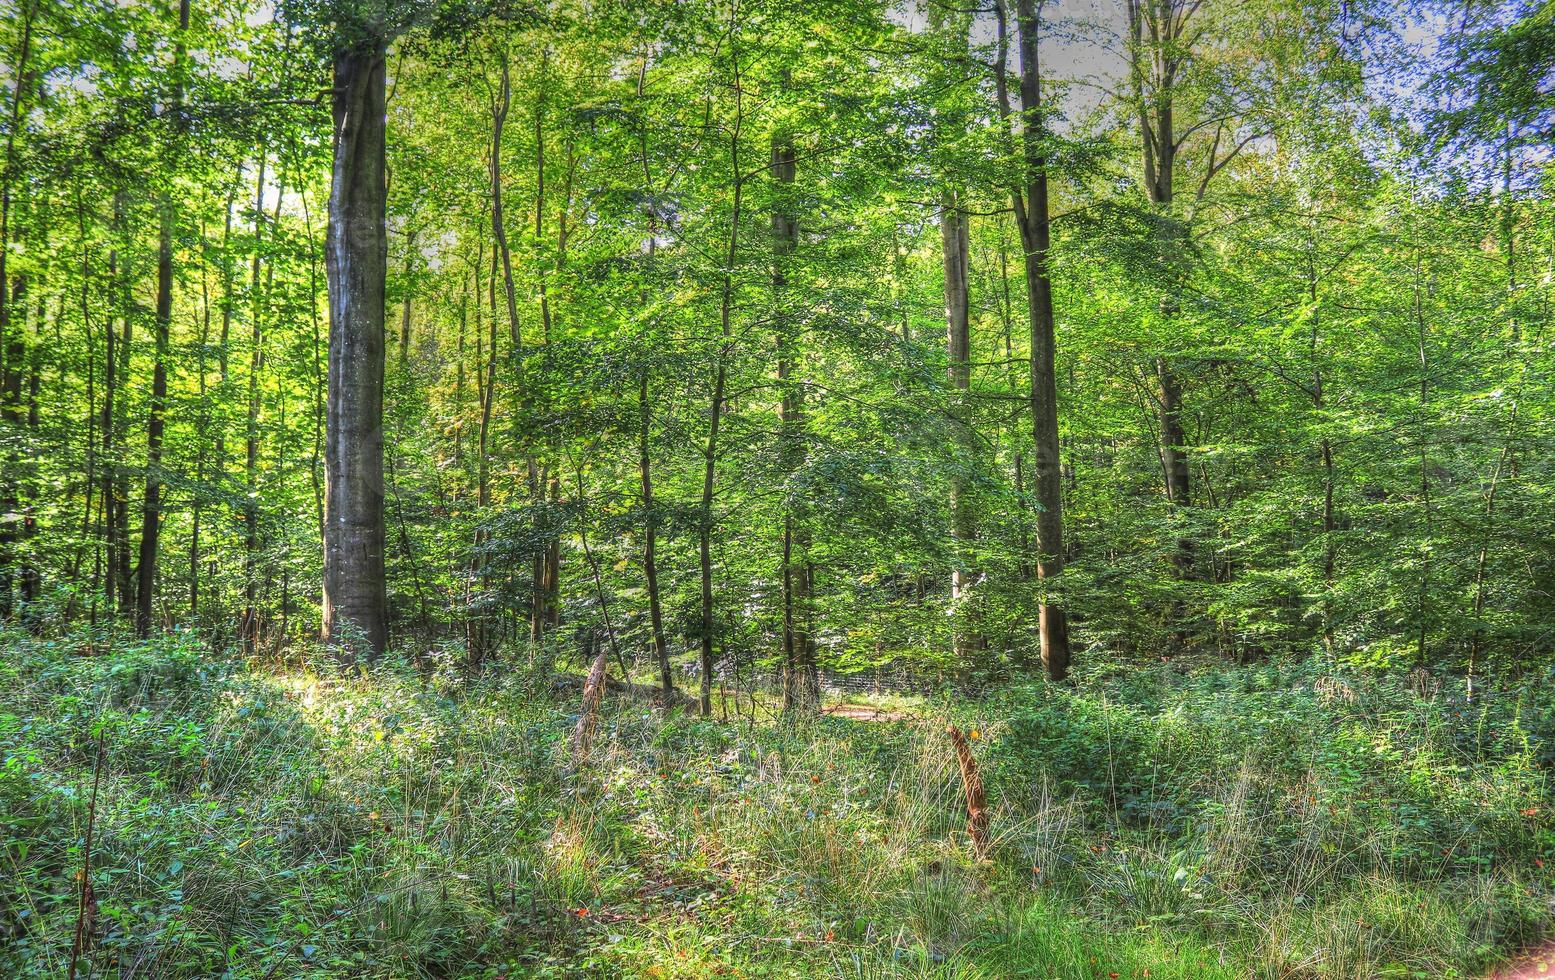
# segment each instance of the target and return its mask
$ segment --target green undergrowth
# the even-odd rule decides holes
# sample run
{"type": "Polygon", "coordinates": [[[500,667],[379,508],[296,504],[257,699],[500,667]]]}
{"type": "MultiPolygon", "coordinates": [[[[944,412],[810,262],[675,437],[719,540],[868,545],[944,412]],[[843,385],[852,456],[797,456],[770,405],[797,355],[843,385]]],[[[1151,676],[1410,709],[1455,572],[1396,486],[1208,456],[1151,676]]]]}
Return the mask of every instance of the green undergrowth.
{"type": "Polygon", "coordinates": [[[922,702],[919,721],[871,723],[828,718],[774,725],[668,718],[630,701],[609,701],[594,755],[579,772],[567,753],[576,705],[532,669],[467,686],[439,683],[390,666],[361,677],[249,667],[214,656],[187,637],[107,649],[5,634],[0,677],[0,976],[57,978],[67,972],[99,743],[102,750],[90,871],[96,904],[81,975],[152,977],[421,977],[1274,978],[1467,977],[1546,931],[1555,855],[1543,767],[1555,720],[1538,682],[1473,701],[1426,678],[1343,676],[1316,667],[1092,669],[1073,688],[1015,687],[981,703],[922,702]],[[971,855],[947,721],[973,731],[995,812],[987,860],[971,855]]]}

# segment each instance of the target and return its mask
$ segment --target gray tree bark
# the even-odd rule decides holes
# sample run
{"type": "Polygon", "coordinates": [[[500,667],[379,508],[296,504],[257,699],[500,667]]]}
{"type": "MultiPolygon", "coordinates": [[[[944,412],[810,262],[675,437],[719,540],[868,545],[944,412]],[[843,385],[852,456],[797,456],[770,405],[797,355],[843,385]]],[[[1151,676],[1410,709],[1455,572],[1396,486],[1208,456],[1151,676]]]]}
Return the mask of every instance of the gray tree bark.
{"type": "Polygon", "coordinates": [[[323,637],[348,658],[360,650],[372,658],[383,651],[389,641],[384,557],[385,547],[382,419],[387,248],[385,158],[385,42],[375,38],[336,53],[334,67],[333,121],[335,130],[326,260],[330,305],[326,453],[326,500],[323,589],[323,637]]]}

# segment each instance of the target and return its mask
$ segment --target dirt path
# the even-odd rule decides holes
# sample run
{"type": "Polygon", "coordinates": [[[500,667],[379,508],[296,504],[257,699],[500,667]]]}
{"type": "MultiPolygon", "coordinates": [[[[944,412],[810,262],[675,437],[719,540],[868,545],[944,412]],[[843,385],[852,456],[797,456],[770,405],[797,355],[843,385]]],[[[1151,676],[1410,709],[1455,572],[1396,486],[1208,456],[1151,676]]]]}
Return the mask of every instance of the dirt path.
{"type": "Polygon", "coordinates": [[[1486,980],[1555,980],[1555,943],[1550,943],[1540,948],[1523,954],[1489,974],[1486,980]]]}
{"type": "Polygon", "coordinates": [[[842,703],[823,709],[823,713],[829,716],[859,721],[875,721],[888,722],[914,719],[918,716],[909,710],[889,709],[864,704],[842,703]]]}

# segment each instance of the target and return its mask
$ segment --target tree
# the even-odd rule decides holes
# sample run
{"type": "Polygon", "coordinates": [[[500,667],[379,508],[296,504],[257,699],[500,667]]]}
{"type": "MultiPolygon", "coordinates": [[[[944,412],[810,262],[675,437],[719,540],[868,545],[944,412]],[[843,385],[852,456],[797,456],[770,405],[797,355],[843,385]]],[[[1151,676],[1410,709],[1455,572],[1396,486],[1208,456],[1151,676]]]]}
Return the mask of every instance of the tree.
{"type": "MultiPolygon", "coordinates": [[[[0,358],[0,418],[13,427],[20,425],[26,344],[20,328],[11,321],[25,293],[25,278],[13,276],[6,267],[12,240],[13,187],[17,180],[18,141],[23,122],[25,99],[30,79],[33,32],[39,6],[26,2],[20,20],[20,30],[11,61],[13,78],[4,155],[0,168],[0,358]]],[[[28,519],[19,514],[21,460],[11,452],[3,484],[0,488],[0,578],[0,616],[9,617],[13,611],[15,578],[25,582],[34,574],[16,552],[28,519]]]]}
{"type": "Polygon", "coordinates": [[[385,66],[388,38],[383,24],[363,23],[344,36],[334,54],[332,107],[334,135],[326,258],[330,301],[326,454],[323,595],[323,634],[326,641],[352,653],[358,644],[371,657],[383,652],[388,642],[388,615],[384,559],[383,406],[385,300],[387,255],[385,164],[385,66]]]}
{"type": "MultiPolygon", "coordinates": [[[[147,426],[147,452],[146,481],[136,587],[136,630],[142,638],[149,636],[152,628],[159,541],[161,528],[162,456],[168,383],[167,379],[173,299],[173,237],[176,218],[170,193],[164,191],[158,203],[158,240],[155,348],[151,402],[147,426]]],[[[178,34],[174,50],[169,111],[174,139],[170,154],[178,153],[178,138],[185,126],[182,115],[185,49],[183,37],[189,26],[190,0],[180,0],[178,11],[178,34]]]]}
{"type": "Polygon", "coordinates": [[[701,707],[760,682],[807,709],[823,674],[894,667],[989,677],[1034,665],[1039,647],[1057,677],[1072,643],[1148,658],[1184,645],[1240,659],[1312,653],[1475,672],[1536,660],[1549,648],[1548,342],[1550,208],[1537,86],[1541,10],[1470,12],[1444,120],[1425,135],[1372,86],[1373,50],[1396,45],[1370,5],[1136,3],[1117,97],[1091,106],[1053,54],[1105,42],[1093,25],[1060,25],[1037,0],[982,12],[936,5],[919,31],[871,0],[699,2],[634,8],[302,0],[264,15],[251,3],[191,7],[186,27],[165,0],[132,0],[71,13],[21,0],[0,24],[6,59],[30,66],[4,95],[0,342],[0,591],[43,634],[85,617],[103,631],[171,624],[263,654],[307,634],[370,656],[392,630],[408,650],[499,673],[514,650],[548,668],[588,659],[614,633],[621,679],[650,672],[660,692],[696,668],[701,707]],[[400,347],[384,371],[385,315],[400,347]]]}
{"type": "MultiPolygon", "coordinates": [[[[970,217],[963,201],[965,190],[951,173],[939,175],[939,229],[944,281],[943,290],[946,325],[946,350],[948,381],[960,402],[955,406],[960,416],[956,421],[959,455],[966,459],[975,458],[976,448],[967,414],[972,371],[970,276],[970,217]]],[[[966,604],[977,576],[971,544],[977,537],[976,519],[969,482],[957,473],[950,481],[951,536],[961,545],[952,574],[951,601],[966,604]]],[[[946,50],[951,64],[966,57],[968,20],[937,5],[931,7],[931,29],[946,35],[946,50]]],[[[963,624],[955,631],[954,650],[957,662],[964,665],[985,646],[983,639],[971,625],[963,624]]],[[[967,124],[969,113],[942,110],[936,121],[939,139],[949,141],[967,124]]]]}
{"type": "MultiPolygon", "coordinates": [[[[1023,248],[1030,331],[1030,406],[1035,447],[1035,463],[1037,575],[1045,591],[1039,610],[1041,659],[1051,680],[1060,681],[1067,677],[1071,658],[1067,614],[1054,595],[1065,566],[1056,362],[1056,332],[1050,264],[1051,234],[1047,149],[1048,134],[1044,122],[1039,44],[1041,28],[1040,8],[1034,0],[1017,0],[1016,15],[1020,60],[1019,85],[1021,103],[1019,176],[1010,193],[1023,248]]],[[[1003,116],[1010,116],[1005,76],[1007,10],[1001,0],[999,24],[1000,48],[996,76],[1003,116]]]]}

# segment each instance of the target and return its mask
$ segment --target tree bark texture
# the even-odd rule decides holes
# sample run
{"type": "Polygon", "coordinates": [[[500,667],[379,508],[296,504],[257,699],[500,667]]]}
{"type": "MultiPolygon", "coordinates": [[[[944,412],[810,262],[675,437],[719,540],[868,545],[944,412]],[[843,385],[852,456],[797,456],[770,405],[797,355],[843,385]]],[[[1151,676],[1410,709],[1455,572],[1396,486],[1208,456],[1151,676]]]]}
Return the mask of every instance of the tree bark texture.
{"type": "Polygon", "coordinates": [[[383,400],[386,265],[385,98],[385,45],[377,40],[335,54],[333,110],[335,133],[326,258],[330,307],[330,340],[328,366],[323,634],[325,639],[349,657],[357,646],[370,657],[382,652],[388,641],[385,553],[382,408],[383,400]]]}
{"type": "MultiPolygon", "coordinates": [[[[1030,399],[1035,447],[1034,487],[1039,510],[1036,519],[1038,559],[1036,572],[1048,590],[1055,586],[1065,567],[1062,531],[1062,482],[1055,365],[1056,335],[1049,257],[1051,242],[1045,136],[1041,101],[1041,81],[1038,48],[1040,29],[1035,0],[1018,0],[1017,12],[1020,59],[1020,83],[1025,193],[1016,195],[1016,217],[1022,234],[1025,274],[1029,299],[1031,395],[1030,399]]],[[[1066,612],[1051,594],[1045,594],[1039,608],[1041,658],[1051,680],[1062,680],[1069,674],[1070,650],[1066,612]]]]}

